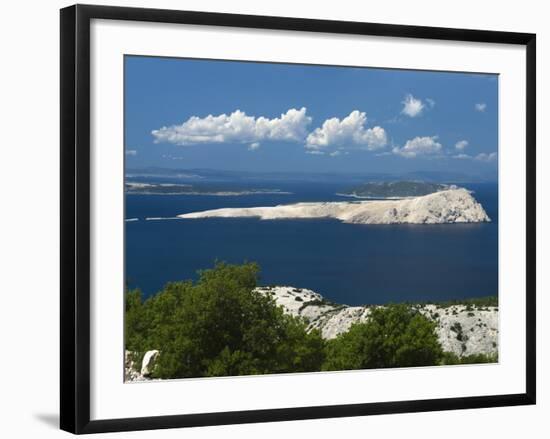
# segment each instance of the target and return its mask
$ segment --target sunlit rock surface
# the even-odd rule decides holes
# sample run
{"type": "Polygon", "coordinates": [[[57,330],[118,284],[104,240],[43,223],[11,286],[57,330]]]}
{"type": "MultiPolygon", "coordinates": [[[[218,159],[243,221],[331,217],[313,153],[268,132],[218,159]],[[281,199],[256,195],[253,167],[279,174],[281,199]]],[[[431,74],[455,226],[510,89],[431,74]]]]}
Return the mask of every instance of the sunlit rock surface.
{"type": "MultiPolygon", "coordinates": [[[[492,354],[498,352],[498,307],[481,307],[462,305],[443,307],[431,304],[425,305],[412,305],[424,315],[437,323],[437,331],[438,337],[444,351],[452,352],[459,356],[478,354],[492,354]]],[[[320,295],[310,290],[297,288],[289,286],[257,287],[259,293],[271,296],[277,304],[283,307],[287,313],[305,318],[309,324],[308,329],[320,329],[323,338],[331,339],[348,330],[353,323],[367,321],[372,306],[351,306],[335,304],[327,301],[320,295]]]]}
{"type": "Polygon", "coordinates": [[[194,219],[214,217],[257,217],[263,220],[292,219],[333,218],[346,223],[365,224],[433,224],[486,222],[491,220],[485,211],[468,190],[461,188],[456,188],[427,195],[407,199],[333,202],[306,202],[293,204],[264,207],[232,208],[224,208],[184,214],[177,216],[184,219],[194,219]]]}

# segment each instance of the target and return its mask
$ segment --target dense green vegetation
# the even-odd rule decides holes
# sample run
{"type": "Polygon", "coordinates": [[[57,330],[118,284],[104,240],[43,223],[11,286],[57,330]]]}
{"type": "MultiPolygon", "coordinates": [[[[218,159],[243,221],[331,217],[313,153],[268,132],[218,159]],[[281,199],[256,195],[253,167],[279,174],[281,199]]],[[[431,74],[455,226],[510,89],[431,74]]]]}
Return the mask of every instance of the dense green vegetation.
{"type": "Polygon", "coordinates": [[[498,353],[490,354],[476,354],[459,357],[455,354],[451,352],[444,352],[441,360],[441,364],[444,365],[472,364],[489,363],[494,363],[498,362],[498,353]]]}
{"type": "Polygon", "coordinates": [[[134,353],[138,365],[147,350],[159,349],[161,353],[153,369],[153,378],[172,378],[240,375],[373,368],[423,366],[427,365],[492,362],[497,360],[490,356],[459,357],[442,351],[435,331],[436,323],[423,316],[413,307],[403,304],[373,308],[367,322],[353,325],[350,330],[329,341],[323,339],[318,330],[307,331],[307,321],[284,313],[271,296],[255,293],[259,267],[255,264],[231,265],[220,263],[212,269],[201,272],[197,283],[189,281],[169,283],[162,291],[144,301],[139,290],[127,291],[125,301],[125,348],[134,353]]]}
{"type": "Polygon", "coordinates": [[[327,358],[323,367],[326,370],[362,369],[373,368],[423,366],[439,364],[443,353],[435,331],[437,325],[409,307],[402,304],[373,309],[366,323],[352,325],[349,331],[327,342],[327,358]]]}
{"type": "Polygon", "coordinates": [[[396,197],[396,198],[417,196],[421,196],[444,190],[449,189],[448,185],[427,182],[411,181],[398,181],[394,182],[373,182],[365,183],[350,189],[344,193],[360,197],[381,198],[396,197]]]}
{"type": "Polygon", "coordinates": [[[258,271],[257,264],[246,264],[241,266],[218,264],[214,269],[201,272],[199,281],[194,285],[190,282],[170,283],[158,294],[142,303],[139,291],[128,292],[126,300],[126,349],[141,353],[154,348],[162,351],[153,373],[153,377],[168,378],[218,376],[310,371],[319,370],[324,360],[324,342],[318,331],[306,332],[306,322],[283,313],[282,308],[276,306],[272,298],[253,292],[258,271]]]}

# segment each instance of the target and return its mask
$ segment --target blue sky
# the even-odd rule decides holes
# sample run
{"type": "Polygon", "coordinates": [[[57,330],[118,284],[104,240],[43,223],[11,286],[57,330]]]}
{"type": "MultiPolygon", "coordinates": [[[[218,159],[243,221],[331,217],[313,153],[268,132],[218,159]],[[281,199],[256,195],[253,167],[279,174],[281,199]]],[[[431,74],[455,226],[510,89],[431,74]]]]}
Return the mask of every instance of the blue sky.
{"type": "Polygon", "coordinates": [[[186,169],[201,168],[246,171],[354,172],[385,172],[396,173],[418,171],[460,172],[482,175],[494,175],[498,160],[498,77],[494,75],[360,68],[335,67],[127,56],[125,60],[125,146],[127,167],[157,166],[186,169]]]}

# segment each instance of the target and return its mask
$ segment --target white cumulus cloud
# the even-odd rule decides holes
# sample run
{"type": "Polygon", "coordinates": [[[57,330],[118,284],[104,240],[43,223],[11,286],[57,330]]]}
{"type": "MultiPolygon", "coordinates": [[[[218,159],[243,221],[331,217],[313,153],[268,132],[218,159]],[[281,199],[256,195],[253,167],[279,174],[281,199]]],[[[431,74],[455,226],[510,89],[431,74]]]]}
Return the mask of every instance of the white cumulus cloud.
{"type": "Polygon", "coordinates": [[[248,148],[250,151],[254,151],[260,148],[261,144],[258,142],[254,142],[250,144],[248,148]]]}
{"type": "Polygon", "coordinates": [[[496,160],[498,156],[499,155],[495,152],[491,152],[493,153],[480,153],[474,156],[472,155],[462,153],[455,155],[452,156],[453,160],[454,159],[473,160],[483,162],[492,162],[496,160]]]}
{"type": "Polygon", "coordinates": [[[487,106],[487,104],[485,103],[476,103],[475,106],[475,110],[479,112],[484,112],[486,110],[487,106]]]}
{"type": "Polygon", "coordinates": [[[425,106],[421,99],[415,98],[412,94],[408,94],[402,102],[403,107],[401,112],[406,115],[410,117],[415,117],[421,115],[422,111],[424,110],[425,106]]]}
{"type": "Polygon", "coordinates": [[[365,128],[367,120],[366,114],[357,110],[353,110],[347,117],[340,119],[335,117],[325,120],[322,126],[316,129],[307,136],[306,143],[306,148],[313,150],[317,150],[337,146],[348,147],[352,146],[364,148],[368,150],[376,150],[384,147],[387,143],[387,136],[385,131],[382,127],[378,126],[371,128],[365,128]]]}
{"type": "Polygon", "coordinates": [[[469,144],[470,143],[466,140],[461,140],[455,143],[455,149],[459,150],[460,151],[464,151],[469,144]]]}
{"type": "Polygon", "coordinates": [[[436,155],[440,153],[442,149],[442,143],[437,142],[438,136],[427,136],[423,137],[416,137],[407,141],[403,147],[395,147],[392,149],[393,153],[408,158],[414,158],[421,155],[436,155]]]}
{"type": "Polygon", "coordinates": [[[230,114],[210,115],[203,118],[196,116],[192,116],[186,121],[179,125],[166,126],[152,131],[156,143],[165,142],[180,145],[192,145],[214,143],[250,143],[251,150],[258,149],[260,141],[278,141],[301,142],[307,137],[307,128],[311,121],[311,117],[307,116],[305,106],[299,110],[292,108],[278,118],[270,119],[262,116],[258,117],[247,115],[244,111],[236,110],[230,114]]]}
{"type": "Polygon", "coordinates": [[[496,160],[497,158],[497,153],[495,152],[491,152],[493,153],[481,153],[475,156],[475,160],[486,162],[491,162],[496,160]]]}
{"type": "Polygon", "coordinates": [[[137,154],[137,150],[133,150],[127,149],[125,152],[126,155],[131,156],[136,156],[137,154]]]}
{"type": "Polygon", "coordinates": [[[337,150],[330,153],[328,154],[332,157],[335,157],[343,155],[347,155],[350,153],[347,151],[337,150]]]}

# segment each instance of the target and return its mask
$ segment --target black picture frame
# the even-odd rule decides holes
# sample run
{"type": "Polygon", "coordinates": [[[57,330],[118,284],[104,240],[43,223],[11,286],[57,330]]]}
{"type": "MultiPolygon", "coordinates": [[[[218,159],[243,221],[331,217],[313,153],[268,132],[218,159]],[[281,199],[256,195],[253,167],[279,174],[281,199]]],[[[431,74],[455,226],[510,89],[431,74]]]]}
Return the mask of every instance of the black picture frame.
{"type": "Polygon", "coordinates": [[[352,22],[167,10],[80,5],[63,8],[60,13],[61,155],[61,244],[60,401],[60,428],[77,434],[151,429],[312,419],[317,418],[447,410],[535,404],[536,399],[535,240],[535,230],[536,82],[536,34],[352,22]],[[456,41],[512,44],[526,46],[526,161],[527,165],[526,254],[526,358],[525,393],[454,398],[291,408],[215,413],[188,414],[120,419],[90,420],[90,142],[90,23],[91,19],[122,20],[279,30],[285,30],[456,41]]]}

